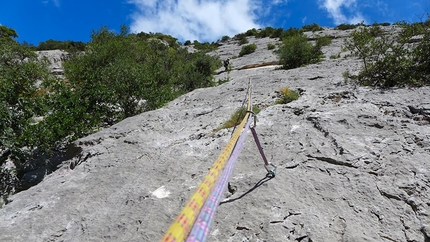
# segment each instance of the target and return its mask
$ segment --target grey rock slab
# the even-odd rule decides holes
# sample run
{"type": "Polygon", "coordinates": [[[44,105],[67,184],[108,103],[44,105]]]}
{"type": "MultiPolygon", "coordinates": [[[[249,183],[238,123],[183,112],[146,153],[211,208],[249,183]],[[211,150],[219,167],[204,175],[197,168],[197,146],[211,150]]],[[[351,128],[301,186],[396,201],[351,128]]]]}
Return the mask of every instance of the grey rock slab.
{"type": "MultiPolygon", "coordinates": [[[[0,241],[156,241],[160,239],[198,186],[229,140],[232,128],[216,131],[243,103],[250,79],[252,84],[253,103],[263,109],[258,115],[256,130],[268,159],[277,166],[276,178],[267,179],[262,159],[250,134],[246,138],[245,144],[229,182],[238,189],[233,194],[226,191],[216,216],[207,241],[428,241],[430,228],[430,174],[428,166],[430,158],[430,132],[428,120],[424,112],[412,112],[410,106],[421,111],[430,106],[430,87],[381,90],[357,86],[345,82],[342,73],[358,71],[361,65],[357,59],[346,57],[337,59],[326,58],[323,62],[291,70],[277,70],[275,66],[223,72],[216,79],[229,77],[230,81],[216,87],[199,89],[179,97],[162,108],[132,117],[92,135],[75,142],[82,150],[81,156],[64,162],[62,168],[49,175],[39,184],[11,197],[11,201],[0,209],[0,241]],[[282,87],[302,91],[299,99],[288,104],[274,104],[282,87]]],[[[235,59],[237,66],[261,63],[264,54],[257,54],[235,59]]],[[[221,56],[230,56],[240,51],[239,45],[225,45],[221,56]]],[[[267,39],[261,42],[258,49],[264,50],[267,39]]],[[[338,48],[339,43],[333,42],[333,48],[338,48]]]]}
{"type": "Polygon", "coordinates": [[[50,67],[52,73],[56,75],[62,76],[64,73],[64,69],[62,65],[62,63],[68,59],[69,57],[69,53],[61,50],[46,50],[42,51],[38,51],[36,52],[38,56],[39,59],[46,58],[49,60],[49,69],[50,67]]]}

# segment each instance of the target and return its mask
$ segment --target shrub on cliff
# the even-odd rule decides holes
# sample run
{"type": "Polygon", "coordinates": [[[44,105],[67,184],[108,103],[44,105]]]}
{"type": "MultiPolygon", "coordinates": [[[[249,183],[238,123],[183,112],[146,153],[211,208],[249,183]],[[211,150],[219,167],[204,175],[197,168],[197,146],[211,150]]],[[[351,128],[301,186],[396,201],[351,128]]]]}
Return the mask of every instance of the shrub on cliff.
{"type": "Polygon", "coordinates": [[[239,57],[253,53],[257,48],[258,47],[254,44],[248,44],[250,45],[243,46],[239,54],[239,57]]]}
{"type": "Polygon", "coordinates": [[[302,26],[302,30],[305,31],[313,31],[311,32],[320,31],[324,29],[317,24],[315,23],[311,24],[302,26]]]}
{"type": "Polygon", "coordinates": [[[20,179],[25,164],[24,161],[30,156],[31,152],[36,146],[33,135],[29,135],[29,131],[35,123],[35,117],[43,116],[46,112],[46,108],[43,101],[43,92],[39,87],[43,87],[43,83],[39,83],[40,80],[46,80],[50,77],[46,62],[37,59],[36,55],[29,47],[20,45],[14,38],[18,36],[14,30],[0,25],[0,177],[0,197],[14,191],[17,185],[16,181],[20,179]],[[14,169],[7,169],[2,166],[9,160],[13,162],[15,167],[14,169]]]}
{"type": "Polygon", "coordinates": [[[380,26],[362,27],[352,32],[345,44],[345,48],[350,51],[352,55],[359,57],[363,63],[363,70],[355,77],[360,84],[384,87],[389,87],[411,85],[428,85],[430,82],[430,64],[429,66],[430,53],[429,49],[430,43],[430,28],[423,24],[409,24],[404,22],[400,24],[402,31],[396,36],[393,32],[382,34],[380,26]],[[415,44],[413,38],[421,39],[415,44]]]}
{"type": "Polygon", "coordinates": [[[342,23],[344,24],[341,24],[335,27],[336,30],[345,30],[354,29],[358,27],[358,25],[354,24],[348,24],[342,23]]]}
{"type": "Polygon", "coordinates": [[[287,87],[282,87],[284,88],[280,88],[280,94],[281,98],[275,102],[277,103],[275,104],[286,104],[296,100],[299,98],[299,94],[297,91],[291,90],[287,87]]]}
{"type": "Polygon", "coordinates": [[[208,52],[213,51],[217,49],[218,49],[218,45],[215,43],[209,43],[207,42],[201,43],[196,40],[193,43],[195,49],[196,49],[202,52],[208,52]]]}
{"type": "Polygon", "coordinates": [[[80,91],[89,104],[87,112],[102,111],[101,116],[111,117],[112,121],[135,115],[143,110],[149,110],[158,108],[179,95],[197,88],[206,87],[212,85],[212,72],[221,65],[218,60],[199,52],[189,54],[185,49],[172,47],[157,39],[148,39],[144,41],[139,40],[136,35],[127,35],[128,29],[123,27],[121,33],[117,34],[110,31],[106,28],[93,32],[92,39],[88,46],[86,53],[76,57],[64,64],[65,74],[75,89],[80,91]],[[111,111],[101,110],[106,107],[118,107],[116,108],[107,108],[111,111]],[[145,100],[144,106],[139,105],[141,100],[145,100]],[[94,91],[99,92],[97,96],[94,91]]]}
{"type": "Polygon", "coordinates": [[[243,45],[249,43],[248,38],[247,40],[247,35],[243,33],[236,35],[235,38],[238,39],[239,42],[238,43],[239,45],[243,45]]]}
{"type": "Polygon", "coordinates": [[[45,41],[40,43],[39,44],[36,48],[36,50],[40,51],[45,50],[57,50],[57,49],[66,51],[70,53],[74,53],[80,51],[84,51],[86,46],[87,45],[83,42],[79,41],[78,42],[72,41],[58,41],[50,39],[50,40],[45,41]]]}
{"type": "Polygon", "coordinates": [[[307,37],[302,34],[297,34],[284,38],[282,44],[279,48],[278,54],[279,56],[279,62],[282,66],[283,69],[290,69],[300,67],[309,64],[315,63],[319,61],[322,54],[321,50],[321,46],[318,45],[314,46],[308,42],[307,37]]]}
{"type": "Polygon", "coordinates": [[[141,112],[158,108],[175,98],[196,88],[213,86],[212,73],[221,66],[221,61],[201,52],[191,53],[173,43],[166,42],[165,38],[156,38],[128,33],[128,29],[123,26],[120,33],[114,33],[105,28],[93,32],[85,51],[76,53],[68,61],[63,63],[66,79],[57,79],[51,75],[46,62],[37,59],[36,54],[28,47],[21,45],[13,39],[17,35],[1,26],[0,31],[0,168],[8,159],[15,163],[15,171],[0,170],[0,196],[5,196],[17,186],[16,180],[22,178],[24,165],[29,166],[32,157],[48,154],[53,150],[63,147],[69,142],[89,134],[104,126],[110,125],[141,112]]]}

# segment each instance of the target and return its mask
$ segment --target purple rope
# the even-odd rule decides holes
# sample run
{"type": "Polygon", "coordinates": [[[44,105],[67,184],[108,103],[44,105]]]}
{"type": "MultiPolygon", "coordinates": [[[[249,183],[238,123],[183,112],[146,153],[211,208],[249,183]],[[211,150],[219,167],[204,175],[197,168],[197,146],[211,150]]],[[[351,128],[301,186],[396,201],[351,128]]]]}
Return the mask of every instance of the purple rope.
{"type": "Polygon", "coordinates": [[[249,128],[252,118],[250,116],[240,136],[228,161],[220,177],[217,181],[213,189],[201,210],[201,211],[186,241],[187,242],[202,242],[206,241],[207,236],[214,217],[215,213],[225,189],[228,183],[228,181],[238,157],[243,147],[243,144],[249,128]]]}

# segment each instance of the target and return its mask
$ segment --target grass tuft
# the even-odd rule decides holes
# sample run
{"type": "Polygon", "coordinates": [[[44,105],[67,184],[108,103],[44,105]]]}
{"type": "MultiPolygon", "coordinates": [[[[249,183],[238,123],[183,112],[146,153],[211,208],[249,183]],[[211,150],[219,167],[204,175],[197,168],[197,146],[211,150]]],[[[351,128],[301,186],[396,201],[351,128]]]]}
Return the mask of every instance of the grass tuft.
{"type": "MultiPolygon", "coordinates": [[[[223,129],[234,127],[240,124],[245,116],[247,112],[247,110],[244,106],[236,111],[235,112],[230,118],[229,120],[225,122],[222,126],[215,130],[216,131],[223,129]]],[[[257,106],[253,106],[252,109],[253,113],[257,114],[261,111],[257,106]]]]}
{"type": "Polygon", "coordinates": [[[287,87],[282,87],[284,88],[280,88],[280,92],[282,96],[276,103],[277,104],[285,104],[289,103],[298,99],[299,95],[299,93],[295,91],[291,90],[287,87]]]}

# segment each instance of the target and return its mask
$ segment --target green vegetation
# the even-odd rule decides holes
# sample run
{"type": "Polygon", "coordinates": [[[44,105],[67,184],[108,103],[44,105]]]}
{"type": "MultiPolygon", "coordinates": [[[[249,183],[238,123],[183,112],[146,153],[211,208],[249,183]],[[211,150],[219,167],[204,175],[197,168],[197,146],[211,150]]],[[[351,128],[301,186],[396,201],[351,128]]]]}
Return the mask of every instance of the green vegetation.
{"type": "MultiPolygon", "coordinates": [[[[16,30],[0,25],[0,168],[0,196],[4,197],[21,188],[19,182],[24,174],[24,168],[31,165],[32,160],[38,157],[52,155],[52,152],[62,149],[70,142],[105,127],[142,112],[159,108],[178,96],[198,88],[216,85],[213,80],[213,72],[222,66],[220,60],[204,53],[218,49],[218,44],[186,41],[185,45],[193,45],[197,52],[189,53],[174,37],[158,33],[148,33],[130,34],[124,25],[118,34],[105,27],[93,32],[89,43],[50,40],[40,43],[38,47],[18,43],[16,30]],[[71,52],[70,59],[63,63],[65,71],[65,79],[60,79],[51,74],[46,59],[38,59],[34,50],[62,49],[71,52]],[[6,168],[5,162],[13,162],[13,168],[6,168]]],[[[430,85],[430,18],[422,23],[396,23],[403,29],[399,34],[383,32],[381,27],[388,24],[375,24],[366,27],[362,24],[352,25],[338,25],[337,29],[354,29],[345,44],[345,49],[361,59],[364,68],[356,77],[347,72],[342,73],[345,81],[353,77],[359,84],[383,87],[430,85]]],[[[249,36],[280,38],[282,43],[276,52],[279,56],[279,62],[285,70],[321,61],[321,47],[331,43],[331,38],[326,36],[318,37],[313,46],[302,32],[321,30],[317,24],[305,25],[302,29],[292,28],[287,30],[269,27],[261,30],[252,29],[244,33],[236,35],[235,39],[244,44],[249,36]]],[[[298,99],[299,94],[285,87],[280,90],[282,98],[276,103],[287,103],[298,99]]],[[[241,121],[247,112],[243,109],[238,111],[221,128],[233,127],[241,121]]],[[[243,45],[239,57],[255,52],[257,46],[253,44],[243,45]]],[[[229,81],[228,77],[219,81],[219,84],[229,81]]],[[[267,49],[274,49],[276,45],[268,44],[267,49]]],[[[230,37],[224,36],[221,41],[227,41],[230,37]]],[[[253,112],[258,113],[258,108],[254,107],[253,112]]],[[[339,54],[330,58],[340,58],[339,54]]]]}
{"type": "Polygon", "coordinates": [[[307,25],[302,26],[302,30],[305,31],[310,31],[314,32],[323,30],[323,28],[318,25],[319,24],[314,23],[313,24],[307,25]]]}
{"type": "Polygon", "coordinates": [[[258,34],[258,30],[257,30],[254,28],[249,30],[244,34],[247,36],[257,36],[258,34]]]}
{"type": "Polygon", "coordinates": [[[343,79],[344,77],[344,83],[347,83],[351,75],[350,74],[349,70],[344,71],[342,74],[343,79]]]}
{"type": "Polygon", "coordinates": [[[284,38],[283,43],[279,48],[278,54],[279,56],[279,62],[282,66],[283,69],[290,69],[300,67],[308,64],[317,63],[321,58],[322,53],[321,50],[321,46],[317,45],[314,46],[308,42],[307,37],[302,34],[299,34],[284,38]]]}
{"type": "Polygon", "coordinates": [[[222,37],[221,42],[225,42],[229,40],[230,38],[230,37],[226,35],[222,37]]]}
{"type": "Polygon", "coordinates": [[[0,25],[0,163],[0,167],[8,160],[12,161],[17,169],[0,170],[0,196],[6,196],[19,188],[19,181],[22,177],[24,164],[29,167],[32,158],[44,155],[50,155],[53,151],[63,148],[70,142],[93,132],[102,127],[111,125],[123,119],[144,111],[156,109],[178,96],[197,88],[215,85],[212,75],[215,70],[221,67],[221,61],[202,52],[190,53],[180,46],[173,37],[156,34],[128,34],[128,30],[124,25],[119,33],[114,33],[105,27],[93,32],[84,52],[76,52],[68,61],[63,63],[66,79],[59,79],[51,75],[44,60],[38,60],[36,54],[28,47],[15,42],[16,31],[0,25]]]}
{"type": "Polygon", "coordinates": [[[247,35],[242,33],[243,34],[239,34],[235,36],[235,40],[236,39],[240,42],[237,44],[242,45],[249,43],[248,38],[247,40],[247,35]]]}
{"type": "Polygon", "coordinates": [[[387,22],[379,23],[376,22],[372,25],[376,26],[374,25],[383,26],[390,26],[391,24],[387,22]]]}
{"type": "MultiPolygon", "coordinates": [[[[236,111],[235,112],[230,118],[229,120],[224,123],[221,127],[215,130],[216,131],[223,129],[234,127],[240,124],[245,116],[247,112],[247,110],[244,106],[236,111]]],[[[252,108],[252,112],[255,114],[257,114],[261,111],[257,106],[253,106],[252,108]]]]}
{"type": "Polygon", "coordinates": [[[239,57],[253,53],[257,48],[258,47],[254,44],[248,44],[250,45],[242,46],[242,48],[239,54],[239,57]]]}
{"type": "Polygon", "coordinates": [[[341,57],[341,53],[339,53],[335,55],[331,55],[330,58],[331,59],[339,59],[341,57]]]}
{"type": "MultiPolygon", "coordinates": [[[[143,40],[141,41],[146,41],[150,39],[157,39],[163,42],[163,43],[167,43],[170,47],[176,48],[180,46],[180,44],[177,40],[177,38],[175,38],[169,35],[167,35],[160,33],[149,33],[141,32],[136,35],[138,39],[143,40]]],[[[122,30],[120,31],[124,31],[124,26],[122,26],[122,30]]]]}
{"type": "Polygon", "coordinates": [[[80,51],[84,51],[86,46],[87,45],[83,42],[65,41],[56,41],[51,39],[44,42],[39,43],[39,44],[36,48],[37,51],[48,50],[57,50],[57,49],[66,51],[70,53],[74,53],[80,51]]]}
{"type": "MultiPolygon", "coordinates": [[[[352,24],[348,24],[344,23],[339,25],[334,28],[337,30],[347,30],[354,29],[361,26],[362,27],[367,26],[369,25],[365,25],[362,21],[362,23],[352,24]]],[[[371,25],[373,26],[390,26],[391,24],[387,22],[382,23],[378,23],[376,22],[371,25]]]]}
{"type": "Polygon", "coordinates": [[[324,46],[330,45],[332,42],[332,38],[328,36],[320,36],[316,38],[316,44],[314,44],[318,47],[316,48],[320,48],[324,46]]]}
{"type": "Polygon", "coordinates": [[[15,161],[15,170],[5,169],[0,169],[0,196],[3,197],[14,192],[19,183],[20,175],[24,167],[24,161],[29,159],[28,151],[36,148],[33,141],[35,138],[31,133],[35,121],[35,117],[41,116],[46,113],[46,105],[43,99],[44,90],[43,88],[46,82],[50,80],[49,71],[45,62],[37,60],[36,54],[27,46],[23,46],[17,43],[14,39],[18,36],[14,30],[4,26],[0,26],[0,165],[2,165],[9,159],[15,161]],[[41,88],[37,88],[38,79],[46,81],[41,84],[41,88]]]}
{"type": "Polygon", "coordinates": [[[305,25],[300,29],[296,28],[290,28],[286,30],[282,28],[277,28],[267,27],[263,29],[258,30],[254,28],[249,30],[244,33],[237,34],[234,38],[244,43],[240,45],[245,44],[249,42],[245,42],[244,38],[251,36],[255,36],[257,38],[267,38],[265,37],[274,38],[278,38],[283,39],[292,36],[300,34],[307,31],[319,31],[324,29],[319,26],[320,25],[313,23],[315,24],[305,25]]]}
{"type": "Polygon", "coordinates": [[[360,25],[354,24],[348,24],[342,23],[344,24],[341,24],[335,27],[336,30],[345,30],[354,29],[358,27],[360,25]]]}
{"type": "Polygon", "coordinates": [[[271,27],[267,27],[267,28],[261,30],[257,33],[256,33],[255,37],[260,38],[270,37],[271,38],[279,38],[284,30],[281,28],[276,28],[276,29],[271,27]]]}
{"type": "Polygon", "coordinates": [[[299,93],[295,91],[290,90],[288,87],[283,87],[285,88],[280,88],[281,97],[277,102],[276,100],[276,104],[285,104],[289,103],[298,99],[299,95],[299,93]]]}
{"type": "Polygon", "coordinates": [[[196,40],[193,43],[195,49],[200,50],[198,51],[206,53],[212,51],[218,49],[218,45],[215,43],[209,43],[207,42],[201,43],[196,40]]]}
{"type": "Polygon", "coordinates": [[[350,39],[345,42],[345,48],[350,51],[352,55],[359,57],[363,63],[363,69],[355,78],[359,84],[383,87],[389,87],[411,85],[428,85],[430,81],[430,27],[424,23],[419,23],[409,24],[404,22],[400,24],[402,30],[398,36],[393,33],[382,34],[381,26],[375,25],[368,27],[364,27],[353,31],[350,36],[350,39]],[[413,39],[419,37],[422,39],[416,43],[413,43],[413,39]]]}
{"type": "Polygon", "coordinates": [[[17,38],[18,36],[15,30],[7,27],[3,25],[0,25],[0,36],[1,40],[5,40],[13,38],[17,38]]]}
{"type": "Polygon", "coordinates": [[[268,50],[272,50],[276,48],[276,46],[272,43],[268,43],[267,46],[268,50]]]}

